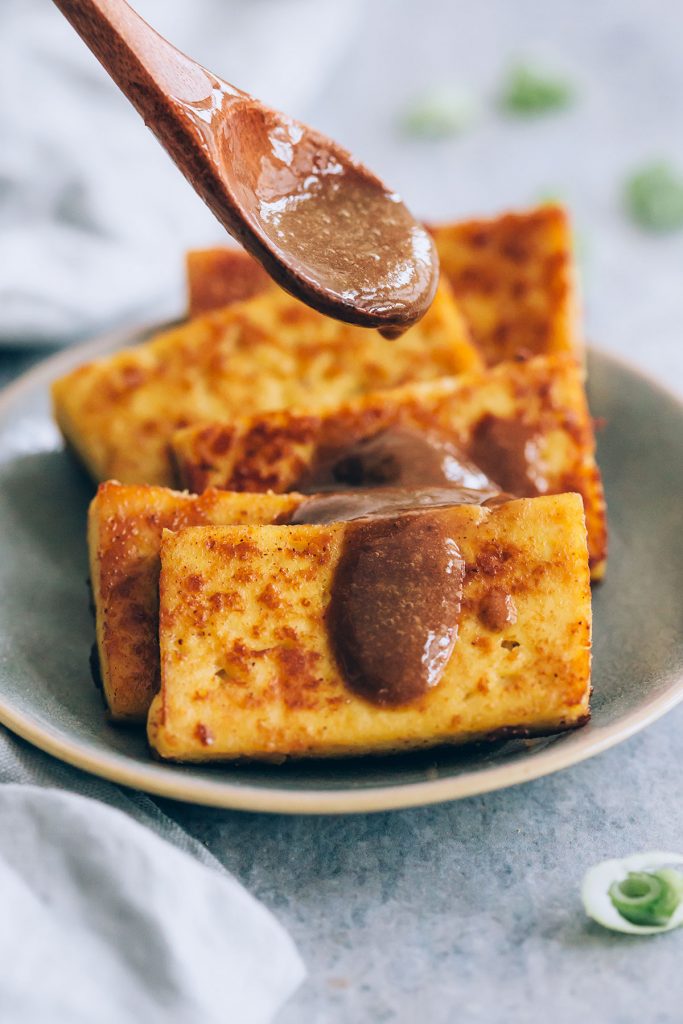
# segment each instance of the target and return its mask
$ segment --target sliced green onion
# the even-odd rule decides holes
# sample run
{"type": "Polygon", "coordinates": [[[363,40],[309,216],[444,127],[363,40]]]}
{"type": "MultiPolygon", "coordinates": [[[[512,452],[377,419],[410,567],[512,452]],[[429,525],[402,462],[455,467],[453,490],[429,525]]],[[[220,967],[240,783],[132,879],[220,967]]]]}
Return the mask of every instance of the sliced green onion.
{"type": "Polygon", "coordinates": [[[571,105],[575,97],[574,90],[567,80],[527,65],[517,65],[509,70],[503,84],[500,97],[500,106],[508,113],[521,116],[533,116],[563,109],[571,105]]]}
{"type": "Polygon", "coordinates": [[[623,917],[635,924],[656,926],[666,924],[681,901],[683,893],[683,875],[670,869],[664,871],[651,873],[643,872],[630,872],[624,880],[611,884],[609,894],[613,904],[623,917]]]}
{"type": "Polygon", "coordinates": [[[444,86],[434,88],[416,97],[404,112],[402,119],[403,129],[410,134],[435,139],[460,134],[471,126],[477,115],[477,106],[473,97],[451,86],[444,86]]]}
{"type": "Polygon", "coordinates": [[[626,183],[625,194],[627,208],[633,220],[642,227],[654,231],[669,231],[683,227],[683,175],[670,165],[664,162],[658,162],[644,167],[630,177],[626,183]]]}
{"type": "Polygon", "coordinates": [[[660,852],[652,852],[623,859],[606,861],[589,870],[585,876],[582,888],[582,898],[587,914],[606,928],[633,934],[652,934],[673,929],[683,924],[683,868],[679,870],[674,865],[683,865],[683,855],[660,852]]]}

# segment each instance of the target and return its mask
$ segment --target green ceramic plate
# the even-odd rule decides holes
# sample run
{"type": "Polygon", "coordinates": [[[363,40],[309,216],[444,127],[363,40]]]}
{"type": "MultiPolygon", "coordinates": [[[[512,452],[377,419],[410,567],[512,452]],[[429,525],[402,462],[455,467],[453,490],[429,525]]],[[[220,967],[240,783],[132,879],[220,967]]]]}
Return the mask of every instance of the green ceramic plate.
{"type": "Polygon", "coordinates": [[[592,353],[589,366],[591,409],[608,424],[599,436],[599,453],[609,504],[611,542],[608,580],[595,590],[593,719],[580,731],[539,741],[509,743],[462,751],[444,749],[407,756],[270,766],[181,767],[152,762],[142,733],[109,725],[89,674],[88,655],[94,632],[88,608],[85,514],[93,487],[63,447],[50,418],[49,382],[83,361],[139,339],[143,332],[112,337],[54,356],[7,390],[0,402],[0,722],[58,758],[119,783],[180,800],[261,811],[324,813],[379,810],[453,799],[519,783],[564,768],[621,741],[668,711],[683,697],[683,626],[681,615],[683,588],[683,408],[675,399],[637,373],[604,354],[592,353]]]}

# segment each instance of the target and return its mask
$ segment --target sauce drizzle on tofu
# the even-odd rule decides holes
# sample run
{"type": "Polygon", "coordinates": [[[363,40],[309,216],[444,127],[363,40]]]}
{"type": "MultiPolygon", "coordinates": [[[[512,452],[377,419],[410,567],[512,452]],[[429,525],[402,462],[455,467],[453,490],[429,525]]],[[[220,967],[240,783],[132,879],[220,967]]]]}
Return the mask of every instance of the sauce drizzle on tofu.
{"type": "Polygon", "coordinates": [[[347,488],[392,486],[406,488],[429,486],[453,486],[471,489],[486,489],[493,493],[499,490],[479,467],[473,464],[453,442],[432,431],[422,433],[399,424],[352,443],[341,437],[338,443],[321,446],[316,453],[313,464],[304,477],[298,481],[295,489],[301,493],[316,493],[347,488]]]}
{"type": "Polygon", "coordinates": [[[320,492],[307,499],[289,518],[289,524],[351,522],[341,560],[336,571],[327,621],[333,652],[349,690],[380,706],[400,706],[415,700],[439,682],[456,642],[465,567],[455,542],[447,533],[437,510],[461,504],[498,504],[509,498],[449,440],[397,426],[354,444],[328,446],[319,453],[307,478],[298,484],[301,491],[311,488],[320,492]]]}
{"type": "Polygon", "coordinates": [[[487,414],[480,420],[475,429],[469,455],[483,471],[503,489],[519,497],[533,497],[547,492],[548,484],[544,478],[538,450],[538,434],[535,428],[517,419],[503,419],[487,414]]]}
{"type": "Polygon", "coordinates": [[[341,559],[336,570],[326,619],[332,648],[348,689],[372,703],[382,706],[400,706],[417,699],[439,682],[456,642],[466,565],[439,512],[424,512],[385,518],[372,517],[356,521],[347,532],[341,559]]]}
{"type": "Polygon", "coordinates": [[[282,521],[290,525],[315,524],[327,524],[337,522],[350,522],[366,518],[394,517],[398,515],[463,505],[480,505],[491,507],[511,500],[511,496],[496,490],[478,489],[452,486],[422,488],[382,487],[324,492],[307,498],[291,513],[286,514],[282,521]]]}

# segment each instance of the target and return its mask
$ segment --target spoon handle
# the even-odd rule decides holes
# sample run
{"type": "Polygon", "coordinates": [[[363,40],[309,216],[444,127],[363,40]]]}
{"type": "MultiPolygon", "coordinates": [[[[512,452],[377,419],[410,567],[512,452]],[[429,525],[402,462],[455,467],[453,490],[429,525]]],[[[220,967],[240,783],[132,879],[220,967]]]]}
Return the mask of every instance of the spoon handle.
{"type": "Polygon", "coordinates": [[[242,98],[245,94],[217,78],[173,46],[153,29],[123,0],[53,0],[57,6],[133,105],[198,194],[206,202],[229,233],[248,247],[249,241],[231,195],[227,192],[208,151],[205,124],[216,103],[221,104],[227,97],[242,98]]]}
{"type": "Polygon", "coordinates": [[[212,82],[209,75],[202,67],[179,51],[153,29],[123,0],[54,0],[55,4],[70,23],[122,91],[152,127],[150,113],[157,113],[156,104],[167,99],[189,102],[200,102],[210,94],[212,82]]]}

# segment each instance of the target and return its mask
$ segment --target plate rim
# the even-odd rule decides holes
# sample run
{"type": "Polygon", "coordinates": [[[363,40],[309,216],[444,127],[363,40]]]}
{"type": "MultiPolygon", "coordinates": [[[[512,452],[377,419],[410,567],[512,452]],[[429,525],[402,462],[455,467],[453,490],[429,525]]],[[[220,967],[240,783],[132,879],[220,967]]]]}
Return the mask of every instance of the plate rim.
{"type": "MultiPolygon", "coordinates": [[[[143,766],[122,753],[91,751],[87,742],[66,738],[37,723],[27,714],[14,708],[0,692],[0,723],[39,749],[65,763],[108,781],[161,797],[217,808],[285,814],[341,814],[380,812],[446,802],[500,790],[541,778],[589,759],[626,740],[664,716],[683,700],[683,672],[672,679],[665,691],[615,723],[597,728],[592,736],[590,723],[581,732],[583,743],[555,743],[534,757],[457,776],[399,784],[309,791],[257,786],[229,781],[200,779],[182,773],[184,767],[151,761],[143,766]]],[[[125,346],[174,323],[166,320],[106,332],[91,340],[47,356],[0,391],[0,417],[6,414],[21,395],[41,385],[47,385],[69,366],[93,358],[111,348],[125,346]]],[[[588,349],[601,359],[616,365],[671,401],[683,412],[682,396],[630,361],[593,345],[588,349]]]]}

